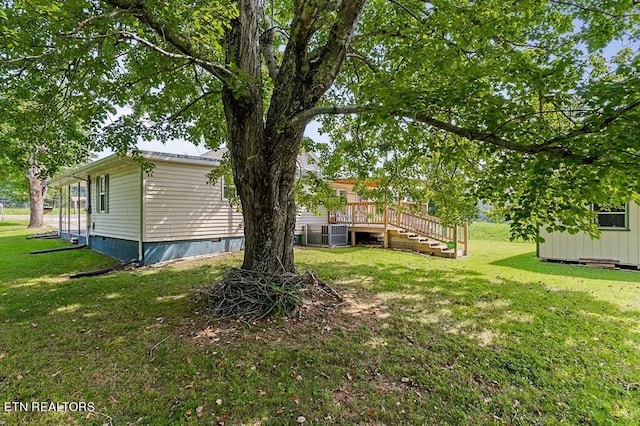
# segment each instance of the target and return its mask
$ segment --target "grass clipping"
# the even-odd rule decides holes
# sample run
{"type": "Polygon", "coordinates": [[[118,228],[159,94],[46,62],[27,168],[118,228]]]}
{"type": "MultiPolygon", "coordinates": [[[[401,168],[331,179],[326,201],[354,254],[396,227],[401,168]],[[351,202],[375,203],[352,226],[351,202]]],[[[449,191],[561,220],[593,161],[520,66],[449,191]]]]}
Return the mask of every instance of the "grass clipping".
{"type": "Polygon", "coordinates": [[[314,274],[308,271],[302,274],[289,273],[275,274],[237,268],[233,268],[226,275],[221,282],[202,290],[208,301],[208,314],[214,319],[231,319],[254,320],[261,319],[270,315],[280,316],[293,315],[304,303],[306,299],[326,299],[327,295],[332,299],[340,303],[344,299],[331,287],[317,278],[314,274]]]}

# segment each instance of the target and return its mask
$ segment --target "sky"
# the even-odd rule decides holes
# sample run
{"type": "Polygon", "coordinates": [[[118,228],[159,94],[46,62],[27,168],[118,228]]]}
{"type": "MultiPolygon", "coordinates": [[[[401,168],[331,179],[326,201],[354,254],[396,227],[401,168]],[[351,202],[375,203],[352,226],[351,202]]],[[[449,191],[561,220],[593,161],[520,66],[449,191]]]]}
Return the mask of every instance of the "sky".
{"type": "MultiPolygon", "coordinates": [[[[139,142],[137,145],[140,150],[186,155],[200,156],[209,150],[203,145],[197,146],[187,141],[175,140],[165,143],[158,141],[144,142],[146,141],[139,142]]],[[[313,121],[308,124],[304,135],[315,141],[327,141],[327,135],[320,135],[318,131],[320,127],[320,123],[316,121],[313,121]]],[[[106,149],[98,154],[98,159],[103,158],[113,153],[111,149],[106,149]]]]}

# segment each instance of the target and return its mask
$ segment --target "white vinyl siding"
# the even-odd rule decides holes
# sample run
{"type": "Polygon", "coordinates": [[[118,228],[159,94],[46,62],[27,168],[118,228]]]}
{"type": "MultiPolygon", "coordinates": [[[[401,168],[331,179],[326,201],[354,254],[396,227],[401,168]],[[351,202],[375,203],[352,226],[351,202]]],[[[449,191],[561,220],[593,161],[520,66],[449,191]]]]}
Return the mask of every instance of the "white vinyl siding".
{"type": "Polygon", "coordinates": [[[316,213],[308,211],[306,208],[302,207],[299,211],[296,222],[296,231],[300,232],[302,229],[302,225],[314,226],[317,227],[328,224],[328,213],[326,208],[319,206],[316,213]]]}
{"type": "Polygon", "coordinates": [[[539,258],[554,260],[578,261],[582,259],[603,259],[614,260],[623,265],[634,266],[640,265],[640,218],[638,204],[630,203],[627,208],[629,229],[601,229],[601,238],[593,241],[585,232],[571,235],[566,232],[560,232],[548,233],[541,228],[540,235],[546,241],[539,244],[539,258]]]}
{"type": "Polygon", "coordinates": [[[92,204],[95,208],[91,218],[91,235],[97,235],[132,240],[139,240],[140,214],[140,177],[139,166],[133,165],[108,173],[108,188],[104,188],[104,174],[92,178],[92,204]],[[100,180],[102,179],[103,190],[101,195],[100,180]],[[106,194],[103,189],[107,189],[106,194]],[[99,210],[104,207],[104,211],[99,210]]]}
{"type": "Polygon", "coordinates": [[[213,166],[174,163],[158,161],[152,175],[145,178],[145,242],[180,240],[190,240],[227,237],[243,237],[242,214],[223,200],[221,181],[209,186],[207,176],[213,166]]]}

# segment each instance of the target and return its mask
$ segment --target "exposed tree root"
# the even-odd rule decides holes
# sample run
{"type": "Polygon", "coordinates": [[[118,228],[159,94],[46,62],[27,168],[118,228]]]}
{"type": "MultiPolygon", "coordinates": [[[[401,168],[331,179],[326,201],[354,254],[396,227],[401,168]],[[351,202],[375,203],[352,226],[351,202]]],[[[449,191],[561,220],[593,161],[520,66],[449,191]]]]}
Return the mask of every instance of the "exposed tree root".
{"type": "Polygon", "coordinates": [[[332,288],[327,284],[321,281],[312,273],[308,271],[301,275],[290,273],[274,274],[234,268],[230,270],[220,282],[202,290],[208,301],[208,314],[214,319],[231,319],[254,320],[263,318],[270,315],[284,316],[294,314],[307,298],[314,298],[314,294],[321,292],[324,296],[329,295],[338,302],[342,302],[342,297],[332,288]]]}

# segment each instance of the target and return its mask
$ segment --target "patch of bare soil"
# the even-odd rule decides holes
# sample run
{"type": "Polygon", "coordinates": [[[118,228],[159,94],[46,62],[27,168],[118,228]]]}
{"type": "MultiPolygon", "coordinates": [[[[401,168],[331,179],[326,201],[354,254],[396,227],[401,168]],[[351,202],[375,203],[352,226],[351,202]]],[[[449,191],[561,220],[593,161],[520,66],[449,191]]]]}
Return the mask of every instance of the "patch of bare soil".
{"type": "Polygon", "coordinates": [[[363,325],[373,329],[384,326],[383,321],[391,315],[385,301],[375,295],[363,290],[356,291],[351,287],[343,293],[340,288],[334,288],[318,279],[312,273],[304,273],[304,290],[299,293],[299,305],[285,315],[277,315],[275,311],[268,315],[263,315],[259,318],[231,318],[215,319],[210,316],[210,288],[200,292],[193,301],[201,305],[207,303],[207,308],[203,311],[207,322],[198,324],[199,321],[191,321],[180,330],[183,335],[191,337],[196,344],[203,345],[222,343],[232,343],[238,339],[250,337],[252,339],[278,343],[285,342],[299,343],[301,339],[320,340],[326,339],[334,330],[353,330],[363,325]]]}

